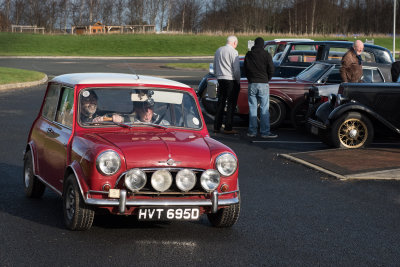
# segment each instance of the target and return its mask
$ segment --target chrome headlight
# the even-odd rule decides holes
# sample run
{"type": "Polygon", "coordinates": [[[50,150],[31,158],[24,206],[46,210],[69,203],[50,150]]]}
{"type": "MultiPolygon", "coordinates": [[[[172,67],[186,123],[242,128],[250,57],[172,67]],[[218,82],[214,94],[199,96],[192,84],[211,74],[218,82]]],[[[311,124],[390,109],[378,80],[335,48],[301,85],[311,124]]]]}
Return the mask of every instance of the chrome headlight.
{"type": "Polygon", "coordinates": [[[147,179],[146,175],[142,170],[138,169],[131,169],[133,170],[129,170],[125,175],[125,186],[134,192],[137,192],[142,189],[145,185],[147,181],[147,179]]]}
{"type": "Polygon", "coordinates": [[[218,186],[220,182],[220,175],[217,170],[211,169],[209,169],[202,173],[200,180],[202,188],[208,192],[211,192],[215,190],[218,186]]]}
{"type": "Polygon", "coordinates": [[[105,175],[112,175],[116,173],[117,173],[121,166],[121,160],[117,152],[116,152],[112,150],[108,150],[103,152],[97,157],[96,163],[96,167],[99,172],[105,175]]]}
{"type": "Polygon", "coordinates": [[[195,186],[196,182],[196,176],[194,172],[190,170],[186,169],[182,169],[184,170],[179,171],[176,176],[176,184],[178,188],[182,191],[186,192],[190,190],[195,186]]]}
{"type": "Polygon", "coordinates": [[[151,183],[153,188],[158,191],[161,192],[163,192],[170,188],[170,187],[172,183],[172,176],[170,172],[166,170],[159,170],[155,172],[154,172],[151,178],[151,183]]]}
{"type": "Polygon", "coordinates": [[[236,171],[237,167],[237,158],[230,153],[224,153],[220,155],[219,155],[216,160],[216,167],[219,172],[224,176],[229,176],[233,174],[236,171]]]}

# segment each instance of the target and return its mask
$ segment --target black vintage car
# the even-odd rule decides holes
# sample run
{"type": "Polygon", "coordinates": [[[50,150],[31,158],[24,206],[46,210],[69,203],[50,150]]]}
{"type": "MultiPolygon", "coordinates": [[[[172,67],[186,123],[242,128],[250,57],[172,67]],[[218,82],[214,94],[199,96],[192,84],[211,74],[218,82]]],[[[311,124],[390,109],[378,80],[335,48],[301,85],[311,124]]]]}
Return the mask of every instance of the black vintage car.
{"type": "Polygon", "coordinates": [[[311,132],[320,136],[323,142],[329,145],[339,148],[358,148],[368,146],[372,141],[374,137],[374,133],[380,130],[380,132],[393,134],[398,137],[400,136],[400,112],[397,110],[400,102],[400,83],[342,83],[339,88],[338,95],[331,94],[328,102],[321,105],[317,110],[314,118],[309,118],[308,121],[311,126],[311,132]]]}
{"type": "MultiPolygon", "coordinates": [[[[353,44],[353,42],[341,41],[315,41],[311,42],[292,42],[287,46],[280,56],[279,59],[274,61],[275,68],[274,77],[293,77],[308,67],[315,61],[327,60],[340,61],[343,56],[353,44]]],[[[361,55],[363,63],[372,63],[376,66],[379,67],[387,81],[391,80],[391,75],[390,73],[391,65],[394,61],[392,55],[388,49],[380,46],[366,43],[364,46],[364,50],[361,55]]]]}

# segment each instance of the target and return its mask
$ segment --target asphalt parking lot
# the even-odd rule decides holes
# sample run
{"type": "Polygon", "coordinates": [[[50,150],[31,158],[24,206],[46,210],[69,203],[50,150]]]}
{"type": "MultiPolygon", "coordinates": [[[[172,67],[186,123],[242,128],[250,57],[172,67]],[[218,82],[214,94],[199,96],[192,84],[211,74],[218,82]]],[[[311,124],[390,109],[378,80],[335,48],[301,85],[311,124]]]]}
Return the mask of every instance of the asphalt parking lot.
{"type": "MultiPolygon", "coordinates": [[[[396,167],[400,144],[375,142],[370,150],[361,151],[359,155],[335,155],[344,162],[334,161],[334,154],[344,151],[331,150],[312,135],[298,132],[288,126],[275,130],[279,137],[273,140],[248,139],[246,135],[247,122],[238,118],[235,122],[240,134],[232,136],[210,132],[210,136],[232,148],[239,156],[239,178],[241,194],[241,213],[237,224],[228,229],[212,228],[204,217],[199,222],[141,223],[131,217],[113,216],[96,216],[92,229],[85,232],[73,232],[66,230],[63,221],[61,197],[47,189],[42,199],[34,200],[24,197],[22,182],[22,154],[30,127],[40,107],[45,89],[45,84],[13,91],[0,91],[0,119],[2,127],[0,138],[0,256],[1,266],[47,266],[51,265],[72,266],[118,266],[125,265],[148,266],[172,265],[177,266],[208,266],[217,264],[221,266],[327,266],[398,266],[400,231],[400,183],[395,180],[382,180],[344,179],[287,159],[281,155],[289,155],[314,164],[324,160],[325,168],[332,171],[345,169],[349,172],[337,172],[341,175],[380,172],[396,167]],[[371,166],[384,160],[390,156],[390,166],[371,166]],[[384,157],[378,160],[375,156],[377,149],[386,149],[384,157]],[[359,170],[360,164],[368,161],[371,168],[359,170]]],[[[97,71],[118,71],[119,62],[64,60],[21,60],[5,61],[0,59],[0,65],[18,67],[36,66],[49,75],[89,69],[97,71]]],[[[195,87],[202,74],[158,69],[154,74],[167,76],[195,87]]],[[[208,129],[211,130],[212,118],[205,115],[208,129]]],[[[151,69],[142,71],[151,74],[151,69]]]]}

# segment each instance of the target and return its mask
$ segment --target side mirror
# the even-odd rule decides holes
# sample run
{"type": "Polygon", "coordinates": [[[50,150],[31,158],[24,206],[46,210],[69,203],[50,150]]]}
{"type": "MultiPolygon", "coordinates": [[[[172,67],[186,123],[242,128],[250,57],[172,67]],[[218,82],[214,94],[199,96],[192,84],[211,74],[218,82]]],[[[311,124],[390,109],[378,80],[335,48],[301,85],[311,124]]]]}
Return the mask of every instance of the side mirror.
{"type": "Polygon", "coordinates": [[[210,74],[214,74],[214,72],[213,63],[210,63],[209,68],[209,72],[210,74]]]}

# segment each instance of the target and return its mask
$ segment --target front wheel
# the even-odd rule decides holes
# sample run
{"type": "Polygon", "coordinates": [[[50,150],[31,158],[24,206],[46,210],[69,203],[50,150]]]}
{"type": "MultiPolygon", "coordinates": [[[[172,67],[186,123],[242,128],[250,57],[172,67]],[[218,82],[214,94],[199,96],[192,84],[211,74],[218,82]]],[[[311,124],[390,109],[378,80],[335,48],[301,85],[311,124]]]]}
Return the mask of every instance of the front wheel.
{"type": "Polygon", "coordinates": [[[331,135],[333,145],[338,148],[359,148],[368,146],[372,141],[374,133],[373,125],[370,120],[367,116],[357,112],[350,112],[343,115],[332,124],[331,135]]]}
{"type": "Polygon", "coordinates": [[[239,217],[240,209],[240,203],[239,203],[227,207],[219,209],[216,213],[207,214],[209,220],[213,226],[218,227],[230,227],[234,225],[237,221],[239,217]]]}
{"type": "Polygon", "coordinates": [[[94,217],[94,213],[93,209],[85,204],[83,199],[80,193],[79,188],[74,175],[67,176],[64,186],[63,195],[63,204],[64,222],[68,229],[73,230],[87,230],[91,228],[93,221],[94,217]]]}
{"type": "Polygon", "coordinates": [[[34,175],[33,168],[33,162],[32,158],[31,151],[29,151],[25,154],[24,159],[23,181],[24,186],[24,190],[27,197],[32,198],[40,198],[43,194],[45,190],[45,185],[34,175]]]}

